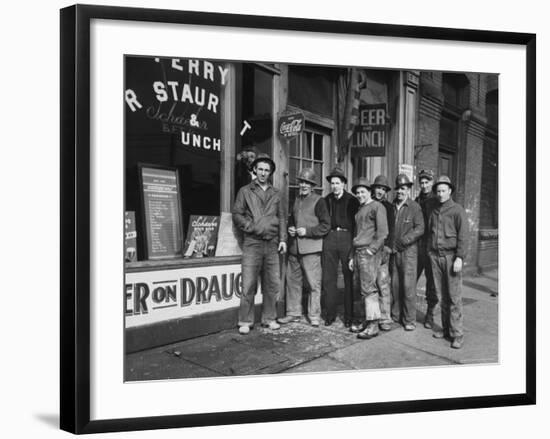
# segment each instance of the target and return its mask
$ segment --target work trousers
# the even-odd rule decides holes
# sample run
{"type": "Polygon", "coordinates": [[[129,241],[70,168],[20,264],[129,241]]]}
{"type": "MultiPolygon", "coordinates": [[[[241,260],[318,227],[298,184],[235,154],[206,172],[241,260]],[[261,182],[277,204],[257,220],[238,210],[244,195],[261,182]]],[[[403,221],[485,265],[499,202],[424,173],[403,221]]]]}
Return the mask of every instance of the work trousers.
{"type": "Polygon", "coordinates": [[[418,247],[417,272],[417,282],[424,270],[426,280],[426,300],[428,308],[427,313],[433,315],[433,309],[437,306],[438,300],[435,289],[430,258],[427,251],[425,242],[419,242],[418,247]]]}
{"type": "Polygon", "coordinates": [[[353,281],[352,272],[349,270],[348,259],[352,244],[352,239],[350,231],[341,231],[331,230],[324,239],[323,245],[322,262],[322,269],[323,273],[322,278],[326,319],[332,319],[336,317],[336,311],[338,299],[337,283],[338,271],[338,264],[341,264],[344,281],[344,320],[351,320],[354,318],[353,307],[353,281]]]}
{"type": "Polygon", "coordinates": [[[379,292],[379,303],[381,316],[380,319],[380,323],[392,323],[391,314],[391,279],[389,265],[390,255],[383,248],[381,258],[381,263],[378,270],[376,282],[379,292]]]}
{"type": "Polygon", "coordinates": [[[414,243],[403,251],[394,253],[391,258],[391,275],[393,303],[391,309],[392,320],[399,321],[404,325],[416,323],[416,295],[417,273],[417,247],[414,243]]]}
{"type": "Polygon", "coordinates": [[[443,330],[453,337],[463,336],[463,315],[462,292],[462,273],[454,273],[453,269],[454,259],[454,255],[441,255],[429,252],[433,275],[435,290],[441,306],[441,320],[443,330]]]}
{"type": "Polygon", "coordinates": [[[364,301],[365,311],[365,321],[381,320],[380,299],[380,292],[376,282],[381,259],[381,252],[371,255],[367,252],[367,248],[360,248],[355,250],[355,269],[358,273],[361,293],[364,301]]]}
{"type": "Polygon", "coordinates": [[[258,240],[245,240],[243,245],[242,266],[242,291],[239,310],[239,326],[252,326],[254,323],[254,299],[257,291],[258,279],[261,279],[262,305],[261,323],[267,324],[276,319],[276,300],[280,286],[280,269],[278,251],[278,243],[274,240],[270,241],[258,240]]]}
{"type": "Polygon", "coordinates": [[[298,317],[302,315],[302,293],[304,276],[309,287],[308,310],[308,316],[311,321],[319,322],[321,314],[321,304],[320,306],[322,273],[321,262],[321,253],[315,253],[311,254],[299,255],[289,254],[288,258],[286,298],[286,302],[287,315],[298,317]]]}

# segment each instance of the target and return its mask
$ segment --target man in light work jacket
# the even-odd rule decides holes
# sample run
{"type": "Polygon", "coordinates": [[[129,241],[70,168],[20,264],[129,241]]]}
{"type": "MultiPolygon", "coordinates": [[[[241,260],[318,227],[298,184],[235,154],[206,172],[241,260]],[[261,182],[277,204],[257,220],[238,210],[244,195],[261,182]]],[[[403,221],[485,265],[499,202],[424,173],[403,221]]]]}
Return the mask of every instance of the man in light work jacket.
{"type": "Polygon", "coordinates": [[[392,254],[391,271],[393,300],[391,313],[394,320],[403,324],[405,330],[412,331],[416,328],[416,296],[417,274],[417,260],[418,254],[417,243],[424,233],[424,221],[421,207],[410,198],[410,190],[412,183],[406,174],[398,174],[395,185],[396,196],[393,202],[395,219],[394,234],[392,245],[392,254]]]}
{"type": "Polygon", "coordinates": [[[421,170],[418,176],[420,192],[415,200],[421,207],[423,214],[425,226],[425,232],[418,244],[417,277],[417,282],[424,270],[426,280],[426,295],[427,309],[424,322],[424,326],[429,329],[432,329],[434,324],[434,317],[433,313],[438,301],[434,286],[433,277],[431,270],[431,263],[427,251],[427,247],[429,235],[429,229],[427,226],[431,210],[438,204],[437,200],[433,191],[433,183],[434,175],[431,170],[421,170]]]}
{"type": "Polygon", "coordinates": [[[321,282],[322,278],[321,255],[323,244],[323,238],[330,229],[330,218],[324,199],[312,191],[316,184],[316,176],[312,168],[303,168],[297,178],[299,182],[299,193],[294,203],[288,233],[291,238],[289,253],[287,275],[286,302],[286,316],[277,320],[283,324],[301,320],[302,313],[302,298],[303,278],[305,275],[310,291],[308,302],[308,315],[311,326],[319,326],[321,317],[321,282]]]}
{"type": "Polygon", "coordinates": [[[380,330],[386,331],[390,331],[392,322],[391,315],[391,280],[389,266],[391,251],[391,245],[393,238],[395,222],[394,215],[394,209],[392,203],[387,200],[386,195],[391,189],[388,183],[386,176],[382,175],[378,175],[375,179],[372,185],[372,194],[374,199],[379,202],[385,207],[388,226],[388,234],[385,240],[382,252],[380,266],[378,270],[376,282],[380,291],[380,301],[381,317],[379,323],[380,330]]]}
{"type": "Polygon", "coordinates": [[[460,349],[464,343],[462,292],[462,274],[463,262],[466,251],[466,242],[468,230],[467,218],[464,209],[450,197],[454,188],[448,176],[440,176],[434,185],[434,189],[439,204],[431,212],[428,225],[430,233],[428,243],[428,253],[430,258],[435,288],[441,307],[442,331],[435,331],[433,335],[436,338],[444,338],[452,340],[451,348],[460,349]]]}
{"type": "Polygon", "coordinates": [[[278,252],[285,253],[287,236],[286,227],[286,216],[280,196],[280,192],[269,183],[269,178],[275,170],[275,163],[265,154],[259,154],[252,164],[256,179],[241,188],[237,195],[233,210],[233,220],[236,226],[244,232],[242,263],[242,293],[240,301],[238,324],[240,334],[248,334],[254,323],[254,299],[257,289],[258,276],[261,277],[262,293],[263,297],[261,325],[275,331],[281,327],[276,321],[276,300],[280,287],[280,272],[278,252]]]}
{"type": "Polygon", "coordinates": [[[344,281],[344,326],[349,328],[353,322],[354,317],[353,306],[353,295],[352,274],[348,266],[348,257],[351,249],[354,230],[354,218],[359,206],[358,199],[344,189],[347,179],[340,168],[335,167],[327,177],[327,179],[331,186],[331,193],[324,198],[329,212],[331,225],[329,233],[325,236],[323,244],[322,266],[323,270],[323,293],[325,297],[325,325],[330,326],[335,320],[338,295],[337,287],[338,265],[341,264],[344,281]]]}
{"type": "Polygon", "coordinates": [[[386,214],[384,206],[370,197],[371,188],[366,179],[361,177],[352,188],[352,192],[357,196],[360,206],[355,218],[355,236],[353,240],[353,251],[350,255],[349,266],[351,271],[355,269],[358,273],[360,282],[361,294],[364,300],[365,312],[365,322],[361,324],[353,324],[349,331],[357,334],[358,338],[367,340],[377,336],[379,332],[379,321],[381,317],[379,300],[380,293],[376,280],[383,250],[384,241],[388,233],[386,214]]]}

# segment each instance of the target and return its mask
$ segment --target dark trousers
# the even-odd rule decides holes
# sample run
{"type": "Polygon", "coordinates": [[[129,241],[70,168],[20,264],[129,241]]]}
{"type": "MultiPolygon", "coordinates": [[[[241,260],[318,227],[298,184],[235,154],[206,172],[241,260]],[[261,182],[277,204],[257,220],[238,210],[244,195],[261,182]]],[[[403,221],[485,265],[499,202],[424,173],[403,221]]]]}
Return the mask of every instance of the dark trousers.
{"type": "Polygon", "coordinates": [[[413,244],[402,252],[398,252],[392,255],[391,262],[392,295],[393,299],[391,311],[392,318],[396,321],[400,321],[404,324],[415,324],[416,320],[416,303],[417,257],[417,245],[413,244]]]}
{"type": "Polygon", "coordinates": [[[438,302],[438,298],[436,293],[435,288],[430,258],[426,249],[426,244],[422,242],[419,242],[418,247],[417,277],[418,281],[423,271],[425,272],[426,282],[426,300],[428,307],[427,313],[433,315],[433,311],[436,306],[438,302]]]}
{"type": "Polygon", "coordinates": [[[453,269],[454,259],[454,255],[441,255],[429,253],[434,279],[434,283],[436,291],[441,303],[441,316],[443,331],[448,332],[451,337],[463,336],[463,315],[462,292],[462,273],[454,273],[453,269]]]}
{"type": "Polygon", "coordinates": [[[322,283],[323,287],[325,311],[324,311],[326,320],[336,317],[336,310],[338,299],[337,283],[338,269],[338,264],[341,263],[344,280],[344,319],[354,319],[353,306],[353,281],[352,272],[349,270],[348,261],[352,244],[351,232],[347,231],[339,231],[331,230],[324,239],[323,244],[322,262],[323,274],[323,279],[322,283]]]}

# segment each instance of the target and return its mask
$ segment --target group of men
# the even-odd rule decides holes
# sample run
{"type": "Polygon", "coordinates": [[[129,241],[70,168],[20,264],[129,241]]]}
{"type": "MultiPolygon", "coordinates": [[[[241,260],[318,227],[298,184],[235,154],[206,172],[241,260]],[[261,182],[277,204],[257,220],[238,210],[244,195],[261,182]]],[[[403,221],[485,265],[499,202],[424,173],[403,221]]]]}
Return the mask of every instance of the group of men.
{"type": "Polygon", "coordinates": [[[397,175],[394,201],[389,201],[388,193],[392,190],[385,175],[378,175],[372,184],[362,177],[351,187],[351,194],[345,190],[347,179],[342,170],[336,166],[327,177],[332,192],[324,198],[314,192],[317,182],[313,169],[303,168],[297,177],[299,188],[288,222],[279,191],[270,184],[270,176],[275,170],[275,163],[266,154],[259,154],[251,166],[256,178],[239,190],[233,209],[233,222],[244,233],[242,267],[243,286],[238,317],[239,332],[246,335],[254,325],[254,299],[260,279],[263,296],[261,325],[272,330],[280,329],[280,325],[302,320],[304,316],[302,293],[307,286],[307,318],[312,326],[319,326],[323,317],[326,327],[335,323],[339,292],[337,286],[338,268],[340,264],[344,280],[344,326],[359,338],[367,340],[393,328],[393,321],[401,324],[407,332],[416,329],[416,291],[418,278],[425,271],[427,310],[423,326],[434,331],[432,336],[449,340],[453,348],[461,348],[464,340],[462,310],[462,270],[467,232],[467,223],[464,209],[450,198],[454,187],[448,176],[440,176],[435,183],[432,171],[421,171],[418,176],[421,192],[416,201],[411,199],[412,183],[406,174],[397,175]],[[279,253],[289,253],[286,276],[286,316],[277,318],[276,303],[280,288],[279,253]],[[354,309],[354,274],[359,282],[365,313],[354,309]],[[434,325],[434,309],[441,304],[441,330],[434,325]]]}

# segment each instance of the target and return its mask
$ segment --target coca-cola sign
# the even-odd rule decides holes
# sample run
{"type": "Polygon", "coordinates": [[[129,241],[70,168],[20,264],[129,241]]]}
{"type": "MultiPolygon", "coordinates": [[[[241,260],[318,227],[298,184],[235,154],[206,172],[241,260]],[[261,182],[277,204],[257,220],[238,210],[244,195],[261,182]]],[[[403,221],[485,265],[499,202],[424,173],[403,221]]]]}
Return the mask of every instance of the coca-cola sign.
{"type": "Polygon", "coordinates": [[[288,138],[293,137],[299,135],[303,131],[305,123],[305,119],[302,113],[295,113],[294,114],[286,115],[280,117],[278,126],[279,134],[283,137],[288,138]]]}

